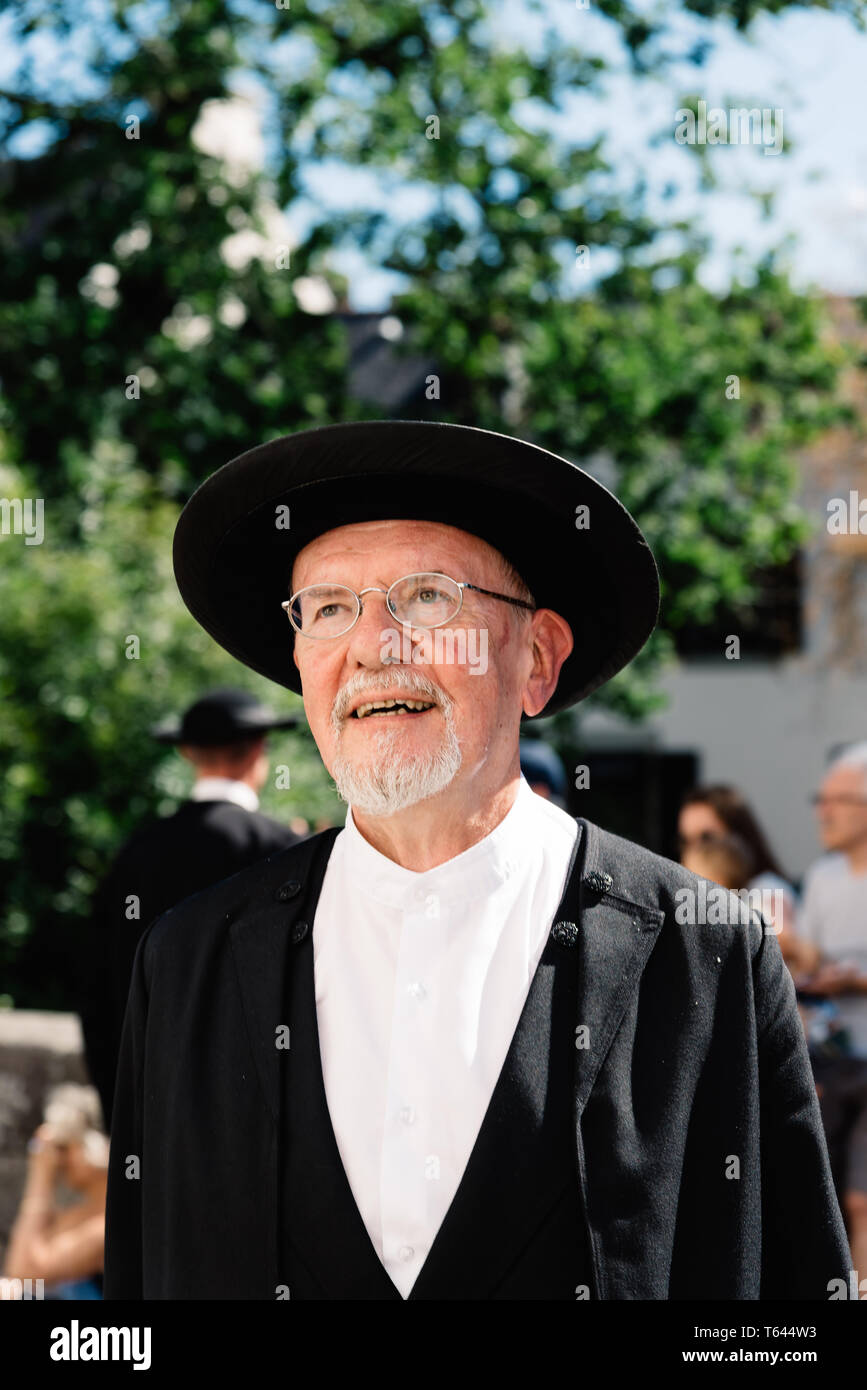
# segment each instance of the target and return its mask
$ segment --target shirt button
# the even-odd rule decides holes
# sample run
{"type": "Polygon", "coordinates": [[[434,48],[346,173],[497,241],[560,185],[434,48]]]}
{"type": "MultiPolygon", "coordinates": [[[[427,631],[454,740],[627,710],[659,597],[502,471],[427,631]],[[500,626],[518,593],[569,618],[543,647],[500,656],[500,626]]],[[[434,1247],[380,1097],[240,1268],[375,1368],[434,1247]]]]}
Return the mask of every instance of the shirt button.
{"type": "Polygon", "coordinates": [[[412,997],[419,1000],[423,999],[426,995],[427,991],[421,982],[415,981],[408,985],[407,990],[408,994],[412,997]]]}
{"type": "Polygon", "coordinates": [[[415,1109],[411,1106],[402,1106],[399,1113],[401,1121],[406,1124],[413,1124],[415,1117],[415,1109]]]}
{"type": "Polygon", "coordinates": [[[414,1248],[405,1244],[404,1246],[400,1247],[398,1254],[401,1261],[408,1261],[414,1254],[414,1248]]]}

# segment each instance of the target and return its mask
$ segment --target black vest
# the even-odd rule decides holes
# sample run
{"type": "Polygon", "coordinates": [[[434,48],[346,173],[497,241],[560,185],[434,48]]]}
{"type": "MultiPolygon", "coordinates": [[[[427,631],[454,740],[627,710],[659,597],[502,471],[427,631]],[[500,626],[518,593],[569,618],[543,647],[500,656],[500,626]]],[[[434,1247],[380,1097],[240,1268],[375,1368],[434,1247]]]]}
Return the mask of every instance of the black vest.
{"type": "MultiPolygon", "coordinates": [[[[408,1299],[521,1299],[570,1300],[595,1296],[576,1163],[574,1107],[578,979],[577,896],[580,874],[575,874],[573,891],[564,893],[479,1133],[455,1195],[408,1299]]],[[[328,1109],[321,1065],[316,1015],[312,931],[308,931],[289,948],[285,994],[291,1046],[283,1053],[280,1140],[280,1282],[288,1287],[290,1299],[402,1300],[371,1243],[343,1168],[328,1109]]],[[[576,852],[582,851],[580,826],[576,852]]]]}

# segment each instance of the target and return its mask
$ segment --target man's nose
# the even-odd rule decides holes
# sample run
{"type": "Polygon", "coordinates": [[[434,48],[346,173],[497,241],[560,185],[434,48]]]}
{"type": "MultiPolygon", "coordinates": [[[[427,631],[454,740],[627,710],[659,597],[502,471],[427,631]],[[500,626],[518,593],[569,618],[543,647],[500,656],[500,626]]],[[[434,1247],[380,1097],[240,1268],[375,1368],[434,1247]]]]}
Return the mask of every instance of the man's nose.
{"type": "Polygon", "coordinates": [[[361,612],[349,635],[348,658],[359,665],[371,667],[382,665],[387,639],[383,637],[383,632],[401,632],[401,626],[393,616],[387,606],[385,593],[369,591],[361,595],[361,612]]]}

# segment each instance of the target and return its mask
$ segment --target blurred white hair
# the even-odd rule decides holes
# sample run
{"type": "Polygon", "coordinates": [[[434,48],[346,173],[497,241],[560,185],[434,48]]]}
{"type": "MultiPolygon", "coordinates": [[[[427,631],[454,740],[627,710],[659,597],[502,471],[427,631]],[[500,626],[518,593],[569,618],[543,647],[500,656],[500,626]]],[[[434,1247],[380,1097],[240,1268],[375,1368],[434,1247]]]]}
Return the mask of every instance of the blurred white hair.
{"type": "Polygon", "coordinates": [[[835,755],[825,772],[835,770],[840,767],[856,767],[861,768],[864,790],[867,794],[867,739],[851,745],[835,755]]]}

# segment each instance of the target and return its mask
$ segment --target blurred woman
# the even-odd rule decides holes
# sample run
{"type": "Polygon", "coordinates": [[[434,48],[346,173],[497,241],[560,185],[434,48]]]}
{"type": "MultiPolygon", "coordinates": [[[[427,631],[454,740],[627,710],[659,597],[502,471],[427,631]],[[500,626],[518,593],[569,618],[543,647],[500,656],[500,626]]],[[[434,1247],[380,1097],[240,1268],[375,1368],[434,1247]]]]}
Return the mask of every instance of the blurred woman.
{"type": "Polygon", "coordinates": [[[681,861],[686,868],[702,877],[729,889],[737,891],[746,886],[750,876],[751,858],[746,844],[734,835],[725,834],[694,841],[684,849],[681,861]]]}
{"type": "Polygon", "coordinates": [[[813,946],[796,935],[798,900],[793,886],[784,875],[749,804],[735,787],[723,783],[696,788],[684,798],[678,818],[678,836],[681,862],[686,863],[685,854],[700,844],[736,837],[741,855],[746,859],[747,882],[731,886],[779,894],[768,900],[781,903],[780,911],[767,913],[775,929],[784,958],[793,973],[808,973],[816,967],[819,952],[813,946]]]}
{"type": "Polygon", "coordinates": [[[10,1280],[44,1280],[46,1298],[72,1300],[101,1298],[106,1194],[109,1141],[99,1128],[100,1104],[96,1090],[89,1086],[66,1084],[54,1088],[49,1095],[44,1120],[28,1144],[29,1161],[24,1192],[10,1238],[3,1275],[10,1280]],[[78,1197],[72,1204],[57,1200],[63,1190],[78,1197]]]}

